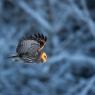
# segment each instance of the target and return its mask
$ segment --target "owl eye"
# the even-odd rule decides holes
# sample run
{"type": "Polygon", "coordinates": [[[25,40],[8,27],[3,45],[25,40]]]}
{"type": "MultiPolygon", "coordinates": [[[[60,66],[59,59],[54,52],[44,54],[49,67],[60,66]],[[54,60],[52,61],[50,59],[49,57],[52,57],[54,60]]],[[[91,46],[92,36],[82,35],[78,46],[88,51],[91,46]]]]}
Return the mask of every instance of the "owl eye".
{"type": "Polygon", "coordinates": [[[47,58],[45,54],[44,56],[45,60],[47,58]]]}

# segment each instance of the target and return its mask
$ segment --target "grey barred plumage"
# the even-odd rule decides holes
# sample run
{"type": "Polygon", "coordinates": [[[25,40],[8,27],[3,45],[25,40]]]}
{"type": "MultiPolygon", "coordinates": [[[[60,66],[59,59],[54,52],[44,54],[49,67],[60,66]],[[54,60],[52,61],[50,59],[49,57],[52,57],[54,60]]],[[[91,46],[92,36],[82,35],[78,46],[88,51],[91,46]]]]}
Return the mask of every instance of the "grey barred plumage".
{"type": "Polygon", "coordinates": [[[18,57],[24,61],[29,62],[40,62],[43,61],[41,62],[46,61],[47,57],[45,53],[43,52],[42,51],[43,48],[47,40],[47,37],[42,34],[38,33],[31,35],[22,37],[18,43],[16,50],[17,56],[18,57]],[[43,58],[44,57],[46,58],[43,58]]]}
{"type": "Polygon", "coordinates": [[[40,46],[39,43],[35,42],[37,41],[31,40],[24,40],[19,43],[20,44],[17,48],[17,52],[18,56],[22,58],[22,60],[23,58],[25,62],[25,58],[27,61],[27,57],[29,60],[34,60],[35,59],[36,61],[37,56],[36,58],[34,54],[36,54],[34,53],[38,54],[37,51],[37,50],[40,46]]]}

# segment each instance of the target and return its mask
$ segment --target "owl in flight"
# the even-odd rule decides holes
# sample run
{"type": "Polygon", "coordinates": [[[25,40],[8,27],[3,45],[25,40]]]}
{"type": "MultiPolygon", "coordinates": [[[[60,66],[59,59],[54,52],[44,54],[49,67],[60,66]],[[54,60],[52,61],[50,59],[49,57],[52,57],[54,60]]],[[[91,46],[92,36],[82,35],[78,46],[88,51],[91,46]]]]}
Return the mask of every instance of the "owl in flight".
{"type": "Polygon", "coordinates": [[[11,56],[11,58],[13,58],[17,57],[24,61],[25,62],[32,63],[33,62],[38,63],[42,63],[40,62],[45,63],[47,60],[47,56],[45,52],[44,53],[43,49],[46,43],[47,39],[47,37],[42,34],[38,33],[34,33],[36,34],[29,35],[21,38],[18,43],[16,50],[16,55],[11,56]]]}

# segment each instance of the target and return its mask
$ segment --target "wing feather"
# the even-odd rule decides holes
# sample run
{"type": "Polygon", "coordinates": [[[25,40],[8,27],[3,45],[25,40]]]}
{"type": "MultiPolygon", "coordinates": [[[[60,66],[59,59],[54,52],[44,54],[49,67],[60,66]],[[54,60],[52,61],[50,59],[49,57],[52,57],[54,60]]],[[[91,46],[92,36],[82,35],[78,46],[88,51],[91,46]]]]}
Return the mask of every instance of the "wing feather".
{"type": "Polygon", "coordinates": [[[24,40],[22,41],[18,44],[18,45],[16,50],[18,54],[23,54],[30,53],[30,51],[33,55],[35,53],[40,46],[40,44],[33,40],[24,40]]]}
{"type": "Polygon", "coordinates": [[[17,47],[16,52],[21,55],[28,53],[32,52],[30,53],[34,54],[36,52],[41,51],[43,48],[47,40],[47,37],[42,34],[38,33],[34,33],[36,34],[28,35],[27,35],[21,38],[19,42],[17,47]],[[37,50],[38,50],[39,51],[37,51],[37,50]]]}

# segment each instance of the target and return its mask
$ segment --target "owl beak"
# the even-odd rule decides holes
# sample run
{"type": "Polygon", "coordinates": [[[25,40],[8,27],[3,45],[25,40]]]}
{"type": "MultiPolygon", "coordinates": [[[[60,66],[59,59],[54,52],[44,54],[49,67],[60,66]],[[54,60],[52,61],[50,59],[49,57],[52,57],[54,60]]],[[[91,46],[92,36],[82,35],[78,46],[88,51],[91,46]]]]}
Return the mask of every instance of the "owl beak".
{"type": "Polygon", "coordinates": [[[43,57],[41,57],[41,61],[44,63],[48,62],[47,61],[47,58],[43,57]]]}

